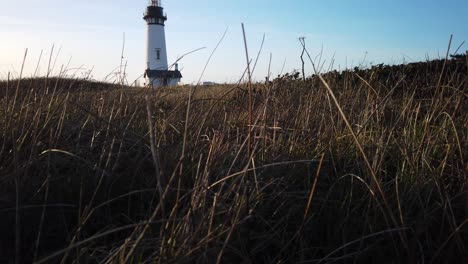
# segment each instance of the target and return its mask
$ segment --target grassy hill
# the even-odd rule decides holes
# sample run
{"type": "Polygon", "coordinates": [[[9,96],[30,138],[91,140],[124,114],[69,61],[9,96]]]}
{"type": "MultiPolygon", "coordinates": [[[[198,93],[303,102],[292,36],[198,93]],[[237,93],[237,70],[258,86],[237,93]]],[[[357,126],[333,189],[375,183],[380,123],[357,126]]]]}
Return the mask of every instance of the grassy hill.
{"type": "Polygon", "coordinates": [[[370,68],[328,73],[303,80],[296,73],[280,76],[271,82],[254,84],[251,96],[246,85],[228,85],[213,87],[193,87],[149,90],[71,79],[29,79],[0,82],[0,258],[0,262],[81,263],[307,263],[466,263],[468,259],[468,61],[465,55],[449,59],[393,66],[379,65],[370,68]]]}

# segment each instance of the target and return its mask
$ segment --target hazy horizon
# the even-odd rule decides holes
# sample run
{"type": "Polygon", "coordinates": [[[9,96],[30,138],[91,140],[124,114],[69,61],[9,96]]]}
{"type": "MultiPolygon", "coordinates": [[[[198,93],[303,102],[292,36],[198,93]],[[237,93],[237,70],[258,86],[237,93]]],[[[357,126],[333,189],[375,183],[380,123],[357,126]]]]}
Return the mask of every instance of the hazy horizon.
{"type": "MultiPolygon", "coordinates": [[[[444,57],[450,35],[453,34],[452,53],[464,41],[468,39],[468,30],[464,23],[468,2],[452,1],[413,1],[409,3],[401,0],[385,3],[370,1],[357,1],[343,3],[336,1],[315,1],[299,0],[291,2],[258,0],[253,3],[246,0],[224,2],[210,0],[198,1],[162,1],[168,17],[166,28],[169,64],[185,53],[201,47],[207,47],[184,58],[179,64],[184,76],[182,83],[192,83],[197,81],[207,59],[226,29],[227,34],[211,61],[202,81],[227,82],[236,81],[245,69],[245,59],[241,23],[245,23],[250,56],[255,58],[265,33],[265,42],[254,77],[261,81],[267,74],[270,53],[273,59],[271,71],[273,75],[300,69],[301,65],[300,57],[301,49],[298,38],[304,35],[309,50],[314,57],[323,50],[323,60],[327,68],[334,57],[334,68],[341,69],[362,65],[366,66],[383,63],[392,64],[444,57]]],[[[103,80],[120,65],[123,39],[125,33],[125,44],[124,61],[127,65],[128,81],[131,82],[141,76],[145,67],[146,25],[142,18],[147,1],[116,1],[104,0],[97,2],[89,0],[76,1],[36,0],[17,2],[0,0],[1,7],[0,14],[0,78],[5,78],[9,71],[14,77],[19,74],[25,50],[29,51],[23,76],[29,77],[34,73],[41,51],[43,52],[39,72],[40,76],[45,74],[52,46],[54,45],[55,74],[63,65],[79,76],[92,69],[94,79],[103,80]]],[[[468,43],[463,43],[460,51],[468,50],[468,43]]],[[[313,72],[308,63],[306,68],[308,75],[313,72]]]]}

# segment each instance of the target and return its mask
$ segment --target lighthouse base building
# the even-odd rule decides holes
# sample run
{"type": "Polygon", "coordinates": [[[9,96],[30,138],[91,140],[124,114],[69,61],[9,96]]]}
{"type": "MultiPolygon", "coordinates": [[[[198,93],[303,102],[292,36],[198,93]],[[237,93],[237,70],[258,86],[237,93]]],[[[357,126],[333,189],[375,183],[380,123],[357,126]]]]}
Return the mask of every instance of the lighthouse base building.
{"type": "Polygon", "coordinates": [[[147,85],[151,87],[175,86],[177,86],[180,81],[181,81],[182,77],[182,75],[180,71],[176,70],[172,71],[168,70],[153,70],[147,69],[145,75],[146,75],[147,85]]]}
{"type": "Polygon", "coordinates": [[[174,70],[170,70],[168,66],[167,52],[165,34],[165,22],[167,18],[162,6],[161,0],[149,0],[148,6],[143,18],[147,24],[147,66],[145,72],[146,85],[152,87],[175,86],[180,82],[182,75],[178,68],[177,63],[174,70]]]}

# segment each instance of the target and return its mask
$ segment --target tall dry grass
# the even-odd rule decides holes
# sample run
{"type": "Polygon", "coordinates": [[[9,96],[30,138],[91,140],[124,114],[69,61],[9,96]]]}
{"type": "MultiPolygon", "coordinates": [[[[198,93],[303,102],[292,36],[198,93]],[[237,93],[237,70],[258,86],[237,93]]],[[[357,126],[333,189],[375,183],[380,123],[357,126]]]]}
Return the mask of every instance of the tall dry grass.
{"type": "Polygon", "coordinates": [[[455,59],[395,66],[378,65],[366,70],[358,69],[324,74],[322,81],[317,75],[303,80],[296,74],[283,75],[265,84],[252,84],[250,98],[245,85],[229,85],[205,88],[148,90],[63,78],[44,78],[8,80],[0,82],[0,262],[75,263],[328,263],[462,263],[467,260],[468,211],[467,194],[468,93],[466,56],[455,59]]]}

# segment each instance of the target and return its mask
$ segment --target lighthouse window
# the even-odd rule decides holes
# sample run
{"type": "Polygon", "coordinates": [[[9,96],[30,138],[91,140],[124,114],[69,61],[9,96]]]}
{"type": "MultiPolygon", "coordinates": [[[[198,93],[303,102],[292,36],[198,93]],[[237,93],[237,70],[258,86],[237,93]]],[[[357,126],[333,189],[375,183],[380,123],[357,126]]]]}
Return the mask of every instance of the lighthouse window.
{"type": "Polygon", "coordinates": [[[159,60],[160,60],[160,54],[161,50],[160,49],[156,49],[156,59],[159,60]]]}

